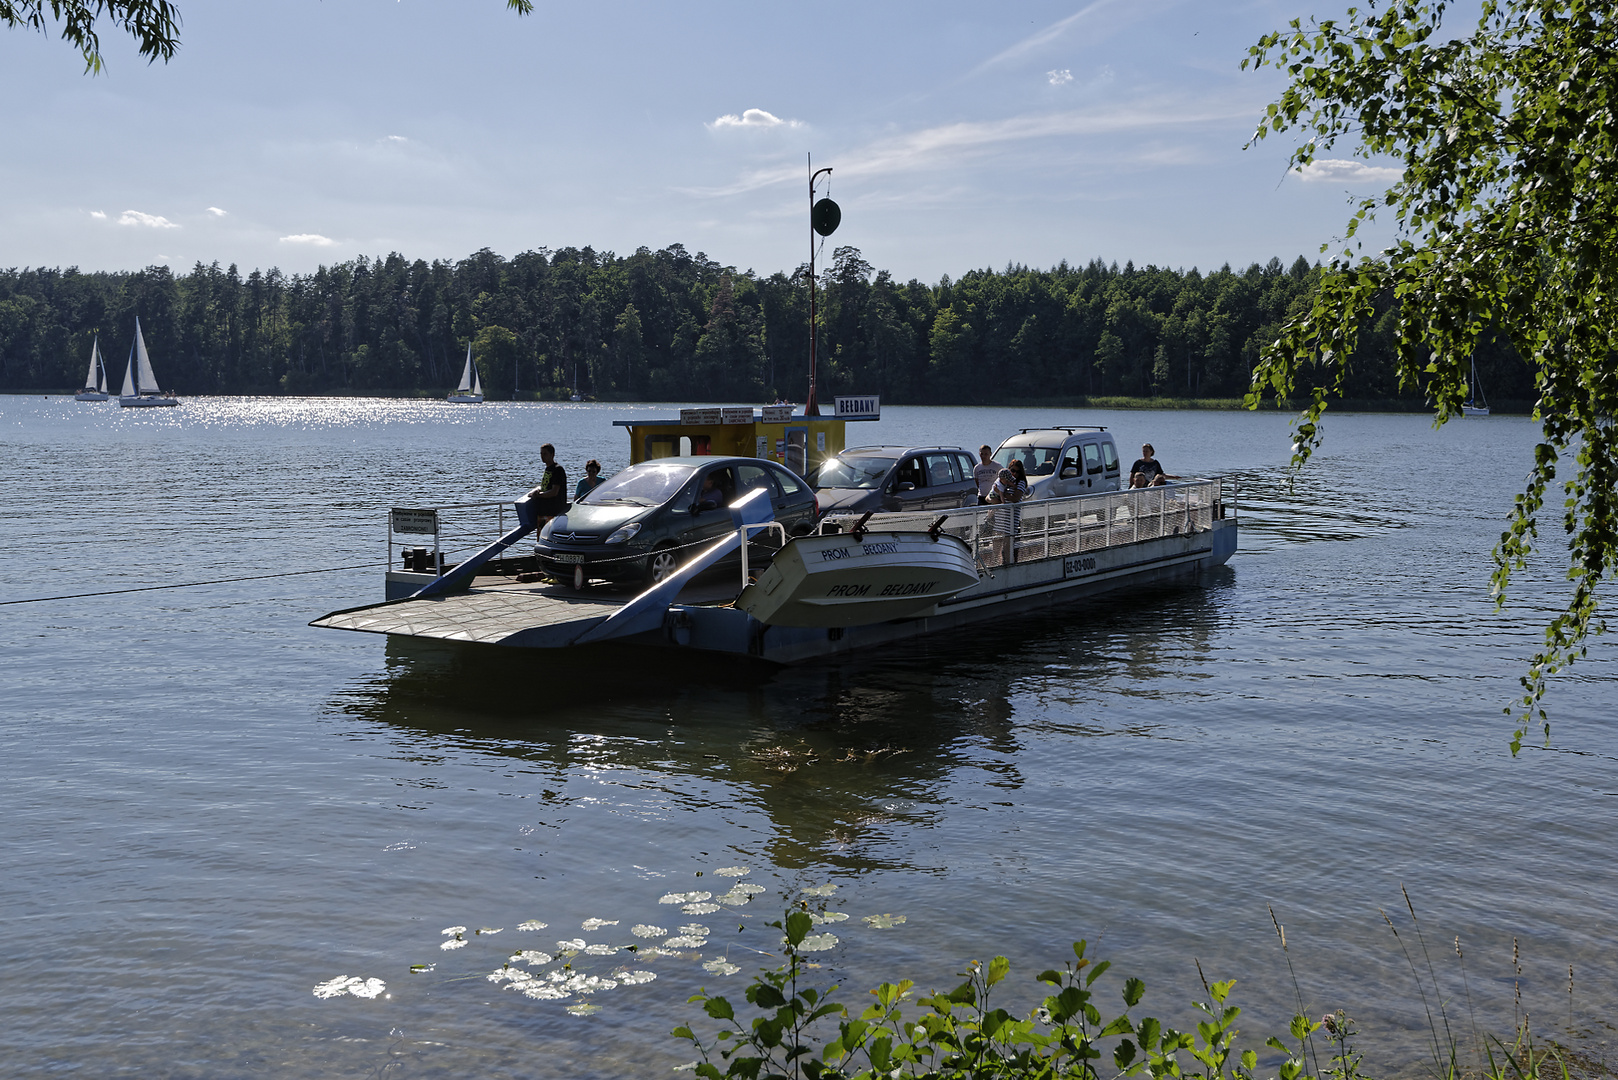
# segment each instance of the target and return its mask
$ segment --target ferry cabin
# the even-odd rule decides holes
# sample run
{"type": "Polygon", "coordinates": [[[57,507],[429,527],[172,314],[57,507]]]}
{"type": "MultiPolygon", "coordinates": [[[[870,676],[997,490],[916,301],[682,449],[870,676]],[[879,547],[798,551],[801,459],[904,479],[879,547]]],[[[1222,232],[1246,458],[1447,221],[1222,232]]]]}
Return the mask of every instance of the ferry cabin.
{"type": "Polygon", "coordinates": [[[798,475],[807,476],[825,460],[846,448],[845,425],[850,420],[879,420],[880,404],[878,397],[837,397],[832,415],[810,416],[795,414],[791,405],[766,406],[760,411],[745,406],[682,409],[675,419],[617,420],[615,426],[626,428],[630,438],[630,464],[677,456],[735,456],[763,458],[780,463],[798,475]]]}

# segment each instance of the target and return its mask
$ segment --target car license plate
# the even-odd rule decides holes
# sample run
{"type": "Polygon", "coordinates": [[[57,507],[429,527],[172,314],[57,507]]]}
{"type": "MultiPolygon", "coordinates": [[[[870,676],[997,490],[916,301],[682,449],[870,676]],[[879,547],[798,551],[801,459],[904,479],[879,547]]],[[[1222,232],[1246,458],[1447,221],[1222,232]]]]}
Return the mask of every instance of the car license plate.
{"type": "Polygon", "coordinates": [[[563,564],[580,564],[584,562],[584,555],[581,553],[567,552],[556,552],[551,557],[557,562],[563,564]]]}

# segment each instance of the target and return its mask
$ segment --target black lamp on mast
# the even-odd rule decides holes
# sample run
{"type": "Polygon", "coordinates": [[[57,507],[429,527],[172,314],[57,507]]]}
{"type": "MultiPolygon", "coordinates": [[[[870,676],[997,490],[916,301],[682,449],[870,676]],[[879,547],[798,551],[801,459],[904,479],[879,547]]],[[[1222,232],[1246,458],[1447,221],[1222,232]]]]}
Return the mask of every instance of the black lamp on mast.
{"type": "Polygon", "coordinates": [[[820,416],[817,398],[817,320],[816,313],[817,295],[815,269],[816,236],[829,236],[840,224],[841,210],[830,198],[815,199],[816,179],[823,174],[829,174],[833,171],[831,167],[813,170],[811,154],[807,164],[810,171],[809,185],[810,223],[811,227],[809,273],[810,308],[809,317],[810,349],[809,384],[805,407],[805,416],[820,416]]]}

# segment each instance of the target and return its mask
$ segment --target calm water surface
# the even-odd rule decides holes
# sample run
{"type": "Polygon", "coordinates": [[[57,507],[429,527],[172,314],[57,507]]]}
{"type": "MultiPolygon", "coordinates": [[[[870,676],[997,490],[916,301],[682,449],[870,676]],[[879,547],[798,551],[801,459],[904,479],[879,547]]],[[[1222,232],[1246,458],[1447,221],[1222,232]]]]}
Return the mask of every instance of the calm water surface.
{"type": "Polygon", "coordinates": [[[0,912],[0,1046],[7,1075],[542,1077],[656,1075],[690,1057],[665,1037],[698,985],[737,993],[775,940],[763,925],[806,886],[836,884],[828,909],[848,913],[823,969],[853,991],[899,975],[941,986],[969,959],[1005,952],[1015,964],[1007,1003],[1030,1000],[1031,977],[1083,936],[1148,985],[1147,1009],[1183,1021],[1203,970],[1237,980],[1249,1032],[1281,1030],[1294,996],[1266,905],[1283,920],[1308,1007],[1356,1015],[1379,1071],[1419,1066],[1426,1020],[1400,941],[1416,947],[1399,886],[1413,897],[1453,1019],[1468,1027],[1453,939],[1460,935],[1477,1023],[1509,1032],[1515,982],[1538,1030],[1603,1045],[1618,995],[1614,650],[1606,641],[1554,689],[1554,746],[1509,757],[1503,708],[1562,586],[1555,554],[1523,579],[1503,616],[1488,599],[1488,555],[1537,437],[1526,418],[1464,420],[1436,433],[1423,417],[1352,415],[1330,420],[1325,453],[1289,494],[1279,489],[1290,444],[1286,416],[1221,413],[892,408],[849,441],[976,444],[1045,422],[1106,423],[1127,452],[1148,439],[1174,472],[1235,475],[1243,492],[1241,553],[1192,587],[1119,594],[1085,607],[775,674],[729,669],[725,660],[555,657],[423,645],[306,627],[326,611],[381,599],[385,507],[510,498],[538,481],[538,443],[552,440],[572,474],[592,455],[611,473],[627,461],[627,439],[612,418],[669,414],[676,407],[213,399],[151,412],[41,398],[0,397],[5,600],[258,575],[253,581],[0,607],[0,912]],[[702,948],[572,957],[577,972],[651,971],[657,980],[563,1001],[532,1000],[485,979],[518,947],[557,953],[561,940],[622,947],[641,924],[708,928],[702,948]],[[724,867],[765,888],[747,906],[691,915],[660,896],[730,888],[724,867]],[[383,982],[378,997],[316,997],[314,988],[344,975],[383,982]],[[451,926],[467,926],[463,948],[441,949],[451,926]],[[728,957],[741,975],[703,969],[728,957]],[[905,915],[888,930],[864,918],[905,915]]]}

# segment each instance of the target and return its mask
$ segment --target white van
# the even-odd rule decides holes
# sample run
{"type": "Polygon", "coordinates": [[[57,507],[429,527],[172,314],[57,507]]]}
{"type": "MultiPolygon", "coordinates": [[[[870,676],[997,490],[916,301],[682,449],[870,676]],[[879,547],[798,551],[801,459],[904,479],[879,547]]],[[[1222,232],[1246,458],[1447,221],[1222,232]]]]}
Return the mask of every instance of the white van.
{"type": "Polygon", "coordinates": [[[1003,441],[993,458],[1004,468],[1014,459],[1022,461],[1033,499],[1068,497],[1117,490],[1121,487],[1121,465],[1114,438],[1104,427],[1057,427],[1025,430],[1003,441]]]}

